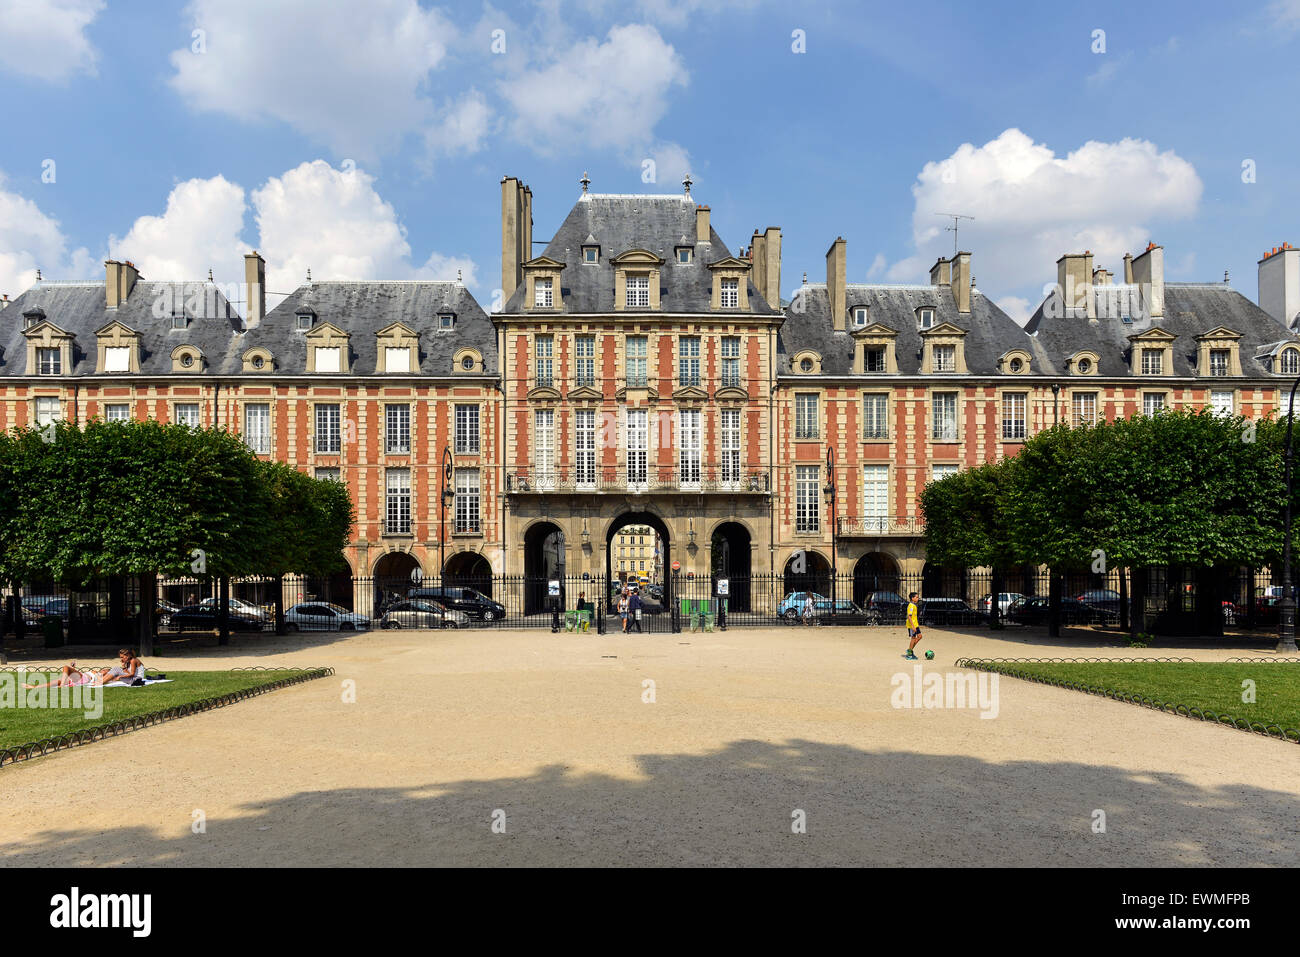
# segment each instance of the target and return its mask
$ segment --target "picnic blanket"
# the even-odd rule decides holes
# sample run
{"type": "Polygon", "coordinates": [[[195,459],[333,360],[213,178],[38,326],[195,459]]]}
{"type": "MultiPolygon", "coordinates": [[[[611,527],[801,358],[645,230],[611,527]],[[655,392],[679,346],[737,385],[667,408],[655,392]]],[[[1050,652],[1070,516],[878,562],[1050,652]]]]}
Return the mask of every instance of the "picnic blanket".
{"type": "MultiPolygon", "coordinates": [[[[151,678],[146,675],[143,686],[147,686],[160,683],[167,683],[173,680],[164,678],[151,678]]],[[[115,681],[101,686],[105,688],[114,687],[142,687],[124,683],[120,681],[115,681]]]]}

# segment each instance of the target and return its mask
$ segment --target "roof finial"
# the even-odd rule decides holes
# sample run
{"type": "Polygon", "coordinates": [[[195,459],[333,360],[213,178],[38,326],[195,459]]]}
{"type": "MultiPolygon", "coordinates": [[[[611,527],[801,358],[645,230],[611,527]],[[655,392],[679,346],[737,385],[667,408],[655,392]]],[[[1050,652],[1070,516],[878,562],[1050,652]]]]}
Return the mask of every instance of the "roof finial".
{"type": "Polygon", "coordinates": [[[587,171],[584,171],[583,177],[580,181],[582,188],[582,192],[584,195],[588,193],[588,188],[591,182],[587,171]]]}
{"type": "Polygon", "coordinates": [[[42,275],[41,270],[38,266],[36,274],[36,281],[42,281],[42,275]]]}
{"type": "Polygon", "coordinates": [[[311,283],[312,279],[310,267],[308,267],[306,271],[306,282],[311,283]]]}
{"type": "Polygon", "coordinates": [[[802,279],[802,283],[806,286],[808,281],[807,274],[806,270],[803,274],[802,279]]]}
{"type": "Polygon", "coordinates": [[[457,274],[457,283],[463,283],[463,276],[462,269],[458,267],[457,274]]]}
{"type": "Polygon", "coordinates": [[[690,199],[691,187],[693,182],[689,172],[687,172],[684,177],[683,182],[686,197],[690,199]]]}
{"type": "Polygon", "coordinates": [[[213,273],[211,267],[210,267],[208,271],[208,281],[211,282],[213,281],[213,273]]]}
{"type": "Polygon", "coordinates": [[[1224,275],[1224,281],[1223,279],[1225,285],[1229,284],[1230,281],[1229,276],[1229,271],[1225,268],[1224,275]]]}

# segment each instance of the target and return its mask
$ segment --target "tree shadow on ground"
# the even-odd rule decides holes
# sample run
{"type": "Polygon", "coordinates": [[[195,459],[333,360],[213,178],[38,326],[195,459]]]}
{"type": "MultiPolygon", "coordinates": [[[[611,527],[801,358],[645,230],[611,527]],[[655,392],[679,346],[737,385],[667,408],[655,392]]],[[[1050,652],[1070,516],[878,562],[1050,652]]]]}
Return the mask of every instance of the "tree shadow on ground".
{"type": "MultiPolygon", "coordinates": [[[[111,832],[41,828],[41,812],[33,808],[31,832],[20,843],[0,847],[0,864],[270,867],[296,865],[674,866],[810,866],[814,865],[1043,866],[1297,865],[1296,794],[1257,786],[1198,787],[1176,774],[1150,774],[1068,761],[993,763],[966,755],[931,755],[794,740],[781,744],[739,739],[711,752],[643,755],[637,761],[639,776],[619,777],[550,764],[525,777],[430,782],[422,787],[371,787],[302,792],[206,817],[206,833],[190,834],[192,812],[206,801],[201,783],[177,814],[169,836],[125,820],[111,832]],[[792,832],[795,811],[805,813],[807,834],[792,832]],[[1092,830],[1098,809],[1105,812],[1105,834],[1092,830]],[[503,813],[505,833],[492,832],[493,814],[503,813]]],[[[152,818],[167,811],[143,798],[152,818]]]]}

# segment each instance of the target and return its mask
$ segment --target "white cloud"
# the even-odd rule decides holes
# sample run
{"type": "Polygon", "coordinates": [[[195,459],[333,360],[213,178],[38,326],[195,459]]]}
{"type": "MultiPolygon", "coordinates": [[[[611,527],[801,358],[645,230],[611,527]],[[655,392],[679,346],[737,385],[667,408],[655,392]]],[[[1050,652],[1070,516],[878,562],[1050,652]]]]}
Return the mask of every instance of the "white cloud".
{"type": "Polygon", "coordinates": [[[192,179],[176,185],[168,196],[165,211],[159,216],[149,215],[139,217],[124,237],[110,236],[109,253],[112,258],[132,260],[147,279],[178,281],[202,280],[211,268],[215,276],[242,277],[242,254],[248,250],[240,239],[244,221],[245,195],[244,189],[219,175],[210,179],[192,179]]]}
{"type": "Polygon", "coordinates": [[[484,140],[491,129],[493,113],[484,96],[478,90],[472,89],[456,100],[448,104],[426,132],[426,143],[430,155],[466,155],[480,151],[484,145],[484,140]]]}
{"type": "Polygon", "coordinates": [[[0,7],[0,69],[50,82],[64,82],[78,72],[94,75],[96,68],[97,53],[86,36],[86,30],[105,6],[104,0],[6,0],[0,7]]]}
{"type": "Polygon", "coordinates": [[[1006,296],[994,301],[996,305],[1011,318],[1021,326],[1025,325],[1031,317],[1033,312],[1036,308],[1036,303],[1032,303],[1026,298],[1018,296],[1006,296]]]}
{"type": "Polygon", "coordinates": [[[397,145],[406,133],[423,128],[435,112],[424,93],[430,72],[442,62],[457,33],[439,11],[422,9],[415,0],[370,0],[362,8],[347,4],[322,4],[314,0],[194,0],[187,9],[194,28],[204,31],[202,53],[189,46],[171,53],[172,85],[193,108],[230,114],[240,119],[277,119],[330,146],[337,154],[369,158],[397,145]]]}
{"type": "Polygon", "coordinates": [[[1289,31],[1300,29],[1300,0],[1276,0],[1269,6],[1268,11],[1276,27],[1289,31]]]}
{"type": "Polygon", "coordinates": [[[588,37],[551,56],[548,65],[522,70],[500,84],[499,91],[513,108],[512,129],[517,138],[542,152],[574,147],[613,148],[624,150],[648,149],[653,143],[653,129],[668,109],[668,94],[673,87],[687,85],[688,73],[680,56],[651,25],[632,24],[611,28],[603,42],[588,37]]]}
{"type": "Polygon", "coordinates": [[[43,213],[36,203],[18,194],[4,190],[5,176],[0,172],[0,292],[15,298],[35,282],[38,267],[46,279],[94,277],[97,262],[84,247],[69,253],[68,243],[57,220],[43,213]]]}
{"type": "Polygon", "coordinates": [[[1203,188],[1194,166],[1171,151],[1161,152],[1149,141],[1128,139],[1112,143],[1090,141],[1062,158],[1014,127],[980,147],[965,143],[946,159],[925,164],[914,186],[913,239],[918,252],[891,266],[888,275],[892,281],[924,281],[936,257],[951,254],[951,237],[940,214],[961,213],[976,217],[961,224],[960,245],[974,253],[973,271],[984,279],[983,288],[1010,291],[1036,290],[1055,279],[1054,261],[1064,252],[1092,250],[1096,264],[1118,271],[1124,253],[1144,249],[1153,223],[1187,217],[1196,212],[1203,188]]]}
{"type": "Polygon", "coordinates": [[[685,148],[676,143],[666,142],[656,144],[648,150],[648,157],[631,157],[644,171],[644,159],[651,159],[654,164],[655,178],[652,186],[648,183],[644,188],[650,192],[675,192],[682,182],[687,172],[691,174],[693,183],[698,183],[699,179],[692,165],[690,154],[685,148]]]}
{"type": "Polygon", "coordinates": [[[733,14],[740,11],[751,11],[759,4],[760,0],[639,0],[638,5],[641,12],[648,18],[672,27],[681,27],[689,25],[705,14],[717,14],[726,11],[733,14]]]}
{"type": "Polygon", "coordinates": [[[869,280],[875,278],[884,272],[887,266],[887,260],[884,253],[877,253],[868,271],[867,276],[869,280]]]}

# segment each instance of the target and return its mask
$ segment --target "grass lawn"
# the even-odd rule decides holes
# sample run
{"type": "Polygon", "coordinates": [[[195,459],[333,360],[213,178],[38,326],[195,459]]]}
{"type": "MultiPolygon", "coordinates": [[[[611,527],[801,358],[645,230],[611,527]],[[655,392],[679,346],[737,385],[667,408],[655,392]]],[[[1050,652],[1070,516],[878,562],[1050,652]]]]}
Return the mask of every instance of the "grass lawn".
{"type": "MultiPolygon", "coordinates": [[[[135,688],[128,687],[99,689],[103,706],[102,716],[85,718],[85,708],[90,699],[78,703],[79,707],[17,708],[11,693],[6,693],[0,701],[0,750],[78,730],[82,730],[124,719],[274,682],[298,673],[290,670],[236,672],[214,671],[174,671],[169,668],[164,673],[173,680],[169,683],[135,688]]],[[[48,681],[58,674],[28,672],[27,683],[48,681]]],[[[3,672],[0,679],[12,681],[13,672],[3,672]]],[[[57,689],[49,689],[49,693],[57,693],[57,689]]]]}
{"type": "Polygon", "coordinates": [[[1284,729],[1300,729],[1300,665],[1261,663],[1170,663],[1154,662],[1046,663],[1013,662],[1008,664],[995,663],[987,666],[999,671],[1012,671],[1142,695],[1172,704],[1207,710],[1265,724],[1275,724],[1284,729]],[[1249,679],[1255,683],[1255,702],[1243,702],[1243,682],[1249,679]]]}

